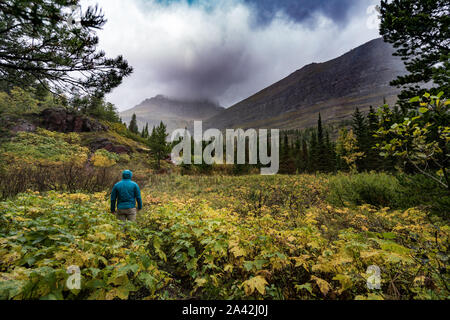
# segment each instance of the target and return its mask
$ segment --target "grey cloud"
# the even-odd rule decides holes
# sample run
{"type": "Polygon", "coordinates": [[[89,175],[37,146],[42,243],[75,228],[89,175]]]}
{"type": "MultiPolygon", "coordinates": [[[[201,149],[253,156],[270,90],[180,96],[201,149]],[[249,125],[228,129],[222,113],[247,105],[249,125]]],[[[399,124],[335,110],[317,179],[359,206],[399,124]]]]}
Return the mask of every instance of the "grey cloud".
{"type": "Polygon", "coordinates": [[[122,110],[130,108],[147,98],[160,94],[180,98],[214,100],[227,107],[251,95],[309,63],[331,59],[378,36],[378,31],[367,29],[365,25],[367,18],[366,11],[367,5],[378,3],[371,0],[360,0],[357,5],[351,0],[297,1],[304,5],[296,10],[295,1],[243,0],[217,0],[207,8],[184,2],[176,2],[162,6],[154,1],[130,0],[104,0],[99,2],[109,21],[100,35],[101,47],[110,55],[123,54],[136,71],[107,98],[122,110]],[[306,21],[314,18],[314,28],[306,21]],[[260,26],[255,28],[255,19],[260,19],[260,26]],[[258,1],[258,10],[253,9],[258,1]]]}

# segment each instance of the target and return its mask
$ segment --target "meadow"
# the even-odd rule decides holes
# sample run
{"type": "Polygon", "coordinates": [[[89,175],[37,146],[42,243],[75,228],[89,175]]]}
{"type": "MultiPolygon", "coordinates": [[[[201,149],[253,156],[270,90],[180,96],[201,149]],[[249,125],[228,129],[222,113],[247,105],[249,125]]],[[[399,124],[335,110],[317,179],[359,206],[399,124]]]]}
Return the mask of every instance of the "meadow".
{"type": "Polygon", "coordinates": [[[409,207],[406,199],[413,198],[411,193],[402,194],[398,178],[384,173],[362,174],[271,176],[206,176],[150,175],[143,191],[144,209],[139,213],[137,223],[121,223],[109,212],[108,194],[104,192],[94,193],[27,192],[0,203],[0,299],[300,299],[304,300],[321,299],[351,300],[382,299],[449,299],[449,280],[448,255],[450,231],[446,214],[434,213],[425,205],[409,207]],[[77,265],[82,274],[80,291],[66,287],[68,266],[77,265]],[[380,289],[368,289],[367,282],[375,275],[369,266],[378,266],[380,270],[380,289]]]}

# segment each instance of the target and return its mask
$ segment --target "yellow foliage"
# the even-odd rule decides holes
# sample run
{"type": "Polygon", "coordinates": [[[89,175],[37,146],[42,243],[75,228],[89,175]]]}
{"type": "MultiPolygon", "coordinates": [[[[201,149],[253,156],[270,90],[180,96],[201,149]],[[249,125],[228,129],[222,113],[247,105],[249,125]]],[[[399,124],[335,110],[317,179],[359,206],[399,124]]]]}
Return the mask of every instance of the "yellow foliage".
{"type": "Polygon", "coordinates": [[[248,297],[254,293],[255,289],[262,295],[266,294],[265,293],[265,286],[268,285],[267,281],[261,276],[256,276],[244,282],[243,282],[242,286],[244,287],[245,293],[248,297]]]}
{"type": "Polygon", "coordinates": [[[95,154],[92,158],[91,160],[93,164],[95,167],[108,168],[113,166],[116,165],[116,161],[113,159],[111,159],[101,154],[95,154]]]}
{"type": "Polygon", "coordinates": [[[331,289],[331,285],[326,281],[322,279],[315,276],[311,276],[311,280],[314,281],[315,281],[323,295],[326,296],[331,289]]]}
{"type": "Polygon", "coordinates": [[[247,255],[246,254],[246,251],[242,248],[240,247],[238,242],[233,241],[229,243],[230,249],[230,250],[236,258],[247,255]]]}
{"type": "MultiPolygon", "coordinates": [[[[147,298],[168,298],[163,293],[177,291],[166,285],[178,283],[180,278],[187,283],[190,291],[200,298],[237,299],[250,296],[254,298],[315,299],[320,298],[365,299],[380,299],[382,295],[367,295],[365,283],[367,266],[376,265],[382,269],[382,291],[385,298],[399,298],[389,294],[388,284],[389,275],[395,276],[391,283],[401,290],[402,297],[419,298],[426,294],[423,284],[433,280],[432,295],[444,300],[448,295],[438,277],[428,275],[445,262],[440,252],[447,251],[450,228],[437,218],[433,221],[419,209],[402,210],[378,209],[367,206],[343,208],[332,208],[319,195],[324,192],[316,181],[326,184],[322,178],[313,176],[283,177],[172,177],[152,177],[152,185],[143,191],[145,208],[138,216],[138,222],[122,224],[108,212],[107,192],[90,195],[49,193],[43,194],[26,193],[11,201],[0,203],[2,218],[13,232],[8,238],[0,239],[0,266],[8,278],[29,279],[26,269],[22,270],[24,256],[22,250],[24,238],[37,260],[29,269],[35,271],[39,267],[48,267],[59,270],[71,264],[83,266],[83,275],[96,290],[83,293],[83,297],[103,299],[126,299],[135,288],[127,287],[127,283],[144,286],[151,292],[147,298]],[[267,205],[263,211],[254,205],[262,197],[280,203],[276,206],[267,205]],[[415,246],[427,253],[429,269],[424,268],[417,256],[415,246]],[[42,236],[36,232],[36,224],[47,233],[42,236]],[[165,264],[170,274],[158,268],[165,264]],[[204,196],[203,189],[208,189],[208,197],[204,196]],[[295,195],[299,202],[291,200],[295,195]],[[259,191],[251,193],[252,187],[259,191]],[[307,200],[308,206],[301,206],[307,200]]],[[[187,298],[176,293],[169,298],[187,298]]]]}

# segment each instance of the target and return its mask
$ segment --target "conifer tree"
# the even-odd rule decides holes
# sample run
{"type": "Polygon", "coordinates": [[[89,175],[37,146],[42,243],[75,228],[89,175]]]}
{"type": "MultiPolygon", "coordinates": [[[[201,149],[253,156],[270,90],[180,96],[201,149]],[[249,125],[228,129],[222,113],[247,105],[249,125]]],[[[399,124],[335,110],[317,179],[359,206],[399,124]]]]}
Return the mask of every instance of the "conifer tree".
{"type": "Polygon", "coordinates": [[[153,129],[148,141],[149,146],[156,160],[156,168],[160,170],[161,164],[161,160],[165,159],[169,155],[170,151],[170,146],[167,140],[168,134],[166,130],[166,126],[162,121],[159,126],[153,129]]]}
{"type": "Polygon", "coordinates": [[[99,41],[97,31],[103,28],[107,20],[98,6],[89,6],[83,11],[79,10],[79,17],[76,22],[70,11],[82,4],[80,0],[1,0],[0,5],[0,77],[3,85],[7,85],[8,91],[15,86],[23,88],[32,87],[37,83],[56,93],[62,92],[83,93],[93,96],[101,97],[121,84],[123,78],[129,76],[133,70],[122,56],[107,58],[106,53],[98,49],[99,41]]]}
{"type": "Polygon", "coordinates": [[[366,162],[367,170],[371,171],[376,170],[383,170],[383,160],[379,154],[379,151],[376,150],[376,146],[379,141],[376,136],[376,132],[378,131],[378,117],[375,112],[374,108],[371,105],[369,111],[367,118],[368,142],[368,148],[366,158],[366,162]]]}
{"type": "Polygon", "coordinates": [[[358,171],[362,171],[367,170],[367,165],[366,161],[367,157],[367,152],[369,148],[368,135],[368,129],[366,121],[364,114],[360,112],[359,108],[356,108],[355,113],[354,111],[352,122],[352,126],[353,132],[356,138],[356,144],[359,152],[363,153],[363,156],[359,158],[356,162],[356,166],[358,171]]]}
{"type": "Polygon", "coordinates": [[[408,104],[409,98],[426,93],[423,84],[428,83],[433,87],[427,90],[434,94],[442,91],[448,96],[450,89],[449,81],[450,57],[449,39],[450,35],[450,8],[448,0],[382,0],[380,6],[381,20],[380,33],[385,41],[391,43],[396,50],[395,55],[401,57],[409,74],[400,76],[390,84],[404,89],[399,96],[401,105],[407,108],[412,107],[408,104]]]}
{"type": "Polygon", "coordinates": [[[143,129],[141,135],[143,138],[147,139],[149,137],[148,122],[145,127],[143,129]]]}
{"type": "Polygon", "coordinates": [[[318,158],[319,154],[318,150],[317,133],[314,131],[311,132],[310,141],[310,148],[308,164],[308,171],[310,172],[314,172],[318,170],[319,169],[318,162],[318,158]]]}
{"type": "Polygon", "coordinates": [[[291,152],[291,148],[289,144],[289,138],[287,132],[284,135],[283,140],[281,146],[280,168],[280,173],[288,174],[292,174],[295,173],[296,166],[293,158],[291,152]]]}
{"type": "Polygon", "coordinates": [[[132,118],[129,125],[129,129],[132,133],[137,134],[139,134],[139,127],[138,129],[136,114],[134,114],[133,113],[132,118]]]}
{"type": "Polygon", "coordinates": [[[322,122],[321,114],[319,113],[318,125],[317,130],[317,169],[318,170],[322,172],[329,172],[330,170],[329,152],[327,148],[322,122]]]}

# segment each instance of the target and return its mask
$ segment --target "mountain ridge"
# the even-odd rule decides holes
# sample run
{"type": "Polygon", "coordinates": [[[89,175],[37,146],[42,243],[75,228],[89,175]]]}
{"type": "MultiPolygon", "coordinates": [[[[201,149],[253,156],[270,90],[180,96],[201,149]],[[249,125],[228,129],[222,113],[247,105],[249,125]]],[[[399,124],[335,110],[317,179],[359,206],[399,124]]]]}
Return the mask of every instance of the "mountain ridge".
{"type": "Polygon", "coordinates": [[[325,122],[344,120],[358,107],[365,112],[372,105],[377,106],[382,104],[385,99],[389,104],[396,100],[399,89],[390,87],[389,82],[398,76],[407,73],[400,58],[393,56],[394,50],[392,46],[384,42],[381,38],[377,38],[349,51],[341,56],[322,63],[310,63],[292,73],[284,78],[205,121],[204,127],[221,129],[232,128],[264,128],[297,129],[304,128],[315,125],[320,111],[325,122]]]}
{"type": "Polygon", "coordinates": [[[169,133],[179,128],[191,127],[194,120],[205,120],[219,113],[225,109],[218,104],[207,100],[184,100],[167,97],[163,95],[158,95],[152,98],[146,99],[136,106],[120,113],[121,119],[127,123],[131,120],[133,114],[136,114],[139,129],[148,123],[150,128],[158,125],[162,121],[167,127],[169,133]]]}

